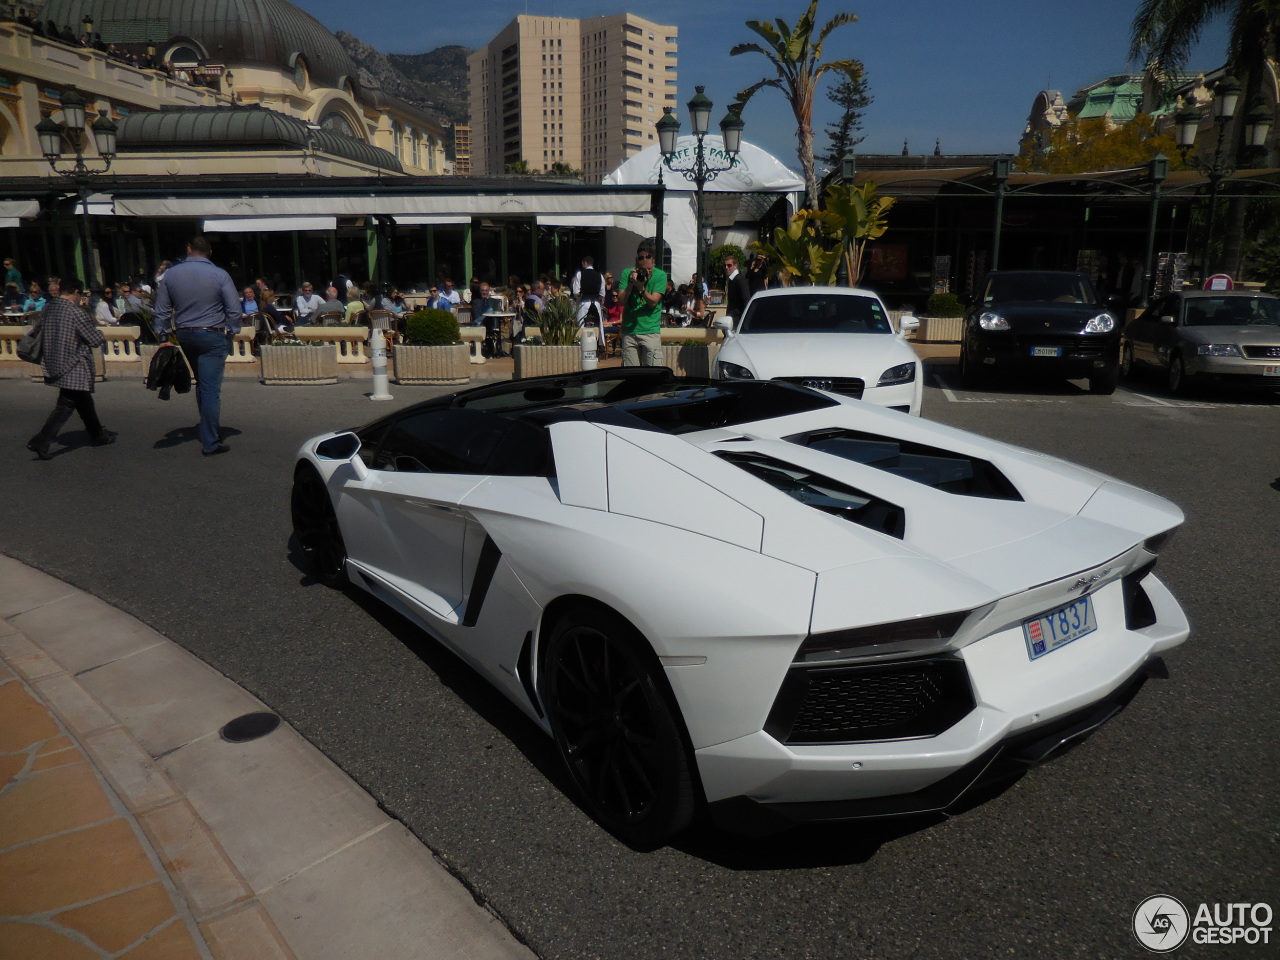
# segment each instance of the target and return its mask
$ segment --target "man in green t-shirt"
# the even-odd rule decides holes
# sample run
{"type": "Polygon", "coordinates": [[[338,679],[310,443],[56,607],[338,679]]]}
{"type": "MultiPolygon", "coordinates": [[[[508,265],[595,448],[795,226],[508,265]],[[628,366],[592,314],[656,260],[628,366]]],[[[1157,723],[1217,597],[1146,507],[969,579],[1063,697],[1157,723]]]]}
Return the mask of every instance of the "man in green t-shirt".
{"type": "Polygon", "coordinates": [[[664,366],[661,339],[661,303],[669,279],[664,271],[655,267],[653,246],[646,240],[637,247],[636,267],[624,270],[620,279],[624,301],[622,324],[622,366],[664,366]]]}

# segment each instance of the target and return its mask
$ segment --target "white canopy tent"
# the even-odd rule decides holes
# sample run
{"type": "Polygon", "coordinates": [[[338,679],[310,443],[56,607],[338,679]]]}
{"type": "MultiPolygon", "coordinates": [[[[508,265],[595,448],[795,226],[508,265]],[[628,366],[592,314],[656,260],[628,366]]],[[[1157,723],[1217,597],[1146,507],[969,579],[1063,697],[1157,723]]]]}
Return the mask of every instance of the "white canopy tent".
{"type": "MultiPolygon", "coordinates": [[[[659,147],[655,144],[629,159],[604,178],[604,185],[657,185],[660,176],[668,188],[664,201],[664,242],[670,247],[673,278],[677,283],[696,272],[698,233],[695,189],[691,182],[663,166],[659,147]]],[[[804,181],[768,152],[744,140],[735,165],[729,170],[720,173],[704,187],[707,193],[786,193],[790,210],[796,210],[804,190],[804,181]]],[[[629,263],[631,251],[640,240],[654,235],[651,216],[619,216],[613,218],[614,226],[607,230],[606,239],[612,260],[629,263]]],[[[696,137],[689,135],[678,138],[674,163],[677,168],[691,166],[697,147],[696,137]]],[[[707,135],[704,139],[704,152],[713,166],[724,166],[729,162],[720,135],[707,135]]],[[[742,243],[746,237],[733,230],[731,224],[719,223],[717,227],[717,243],[728,242],[742,243]]]]}

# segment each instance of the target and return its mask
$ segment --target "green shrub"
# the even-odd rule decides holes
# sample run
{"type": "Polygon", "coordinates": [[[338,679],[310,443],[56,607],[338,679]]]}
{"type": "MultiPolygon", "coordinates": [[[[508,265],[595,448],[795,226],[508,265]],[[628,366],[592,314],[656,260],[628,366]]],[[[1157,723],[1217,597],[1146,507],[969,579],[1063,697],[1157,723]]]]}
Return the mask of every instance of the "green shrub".
{"type": "Polygon", "coordinates": [[[541,341],[547,345],[572,345],[578,341],[579,329],[576,320],[577,309],[573,301],[566,297],[556,297],[548,300],[543,309],[537,316],[537,324],[541,333],[541,341]]]}
{"type": "Polygon", "coordinates": [[[926,316],[943,318],[948,317],[959,317],[964,315],[965,311],[958,297],[951,293],[937,293],[930,296],[927,303],[926,316]]]}
{"type": "Polygon", "coordinates": [[[405,323],[406,342],[413,345],[452,345],[461,341],[458,320],[450,311],[437,309],[420,309],[409,315],[405,323]]]}

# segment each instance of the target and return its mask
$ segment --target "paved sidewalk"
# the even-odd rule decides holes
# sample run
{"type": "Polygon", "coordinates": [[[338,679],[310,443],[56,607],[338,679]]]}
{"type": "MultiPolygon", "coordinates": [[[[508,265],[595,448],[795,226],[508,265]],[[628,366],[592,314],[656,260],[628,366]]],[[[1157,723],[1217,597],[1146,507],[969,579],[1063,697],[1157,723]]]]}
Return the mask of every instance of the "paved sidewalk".
{"type": "Polygon", "coordinates": [[[243,689],[118,608],[0,554],[0,957],[33,960],[186,960],[190,958],[333,960],[418,958],[528,960],[534,956],[448,872],[419,841],[286,723],[249,742],[230,742],[219,733],[230,720],[268,709],[243,689]]]}

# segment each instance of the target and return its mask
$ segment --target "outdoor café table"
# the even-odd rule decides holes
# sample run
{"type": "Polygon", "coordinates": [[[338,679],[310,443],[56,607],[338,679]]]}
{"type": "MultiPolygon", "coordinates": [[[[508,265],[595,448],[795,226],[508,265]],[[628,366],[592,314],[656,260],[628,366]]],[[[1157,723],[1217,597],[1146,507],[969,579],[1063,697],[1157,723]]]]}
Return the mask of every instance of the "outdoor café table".
{"type": "Polygon", "coordinates": [[[489,337],[493,342],[493,357],[500,357],[511,355],[503,349],[503,340],[510,341],[513,335],[512,330],[515,313],[490,311],[482,317],[489,337]]]}

